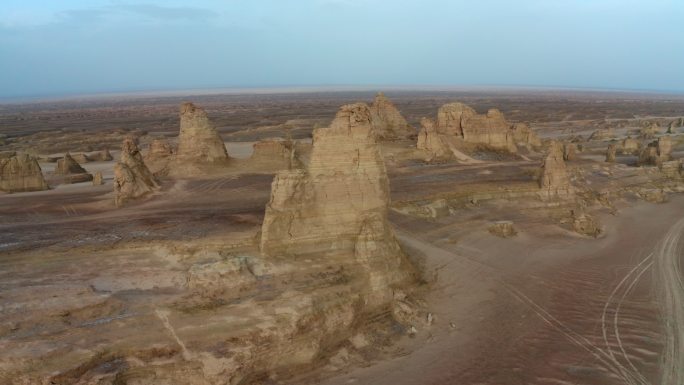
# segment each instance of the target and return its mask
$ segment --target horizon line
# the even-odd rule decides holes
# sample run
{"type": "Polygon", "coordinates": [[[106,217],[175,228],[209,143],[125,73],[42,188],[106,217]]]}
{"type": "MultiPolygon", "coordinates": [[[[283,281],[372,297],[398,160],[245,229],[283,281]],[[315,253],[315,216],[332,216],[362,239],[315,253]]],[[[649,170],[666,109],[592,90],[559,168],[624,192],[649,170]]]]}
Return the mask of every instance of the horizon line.
{"type": "Polygon", "coordinates": [[[353,85],[282,85],[260,86],[246,86],[175,88],[163,89],[147,89],[123,91],[104,91],[82,92],[52,93],[28,95],[6,96],[0,96],[0,105],[44,103],[49,102],[71,101],[80,99],[97,100],[128,98],[134,99],[152,97],[215,96],[222,95],[254,95],[287,94],[324,92],[343,92],[418,91],[454,92],[461,91],[555,91],[596,93],[631,94],[646,94],[662,96],[684,96],[684,90],[595,87],[532,85],[436,85],[432,84],[398,85],[353,85]]]}

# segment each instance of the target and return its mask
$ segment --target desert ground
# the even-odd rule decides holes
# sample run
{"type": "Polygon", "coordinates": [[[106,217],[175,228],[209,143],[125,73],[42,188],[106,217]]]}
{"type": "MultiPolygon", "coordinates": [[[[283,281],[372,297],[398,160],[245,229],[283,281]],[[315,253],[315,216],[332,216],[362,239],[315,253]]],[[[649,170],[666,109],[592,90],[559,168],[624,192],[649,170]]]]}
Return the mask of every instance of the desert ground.
{"type": "MultiPolygon", "coordinates": [[[[21,152],[39,164],[46,187],[0,192],[0,384],[263,384],[684,385],[684,240],[684,188],[681,159],[684,154],[684,96],[616,91],[491,90],[393,91],[385,92],[409,128],[398,137],[381,137],[377,120],[397,114],[375,109],[375,91],[227,94],[167,96],[128,95],[0,104],[0,151],[8,159],[21,152]],[[442,131],[442,105],[460,101],[477,112],[471,121],[484,121],[469,140],[465,117],[458,133],[442,131]],[[69,152],[85,171],[61,172],[69,152]],[[495,125],[496,108],[506,117],[503,135],[495,125]],[[102,184],[75,178],[100,173],[102,184]],[[523,122],[532,134],[512,137],[523,122]],[[218,162],[208,150],[219,137],[218,162]],[[112,160],[94,156],[107,149],[112,160]],[[422,117],[435,119],[435,129],[422,117]]],[[[1,175],[12,187],[11,171],[1,175]]],[[[394,123],[383,126],[388,132],[399,128],[394,123]]],[[[471,114],[459,105],[457,114],[471,114]]]]}

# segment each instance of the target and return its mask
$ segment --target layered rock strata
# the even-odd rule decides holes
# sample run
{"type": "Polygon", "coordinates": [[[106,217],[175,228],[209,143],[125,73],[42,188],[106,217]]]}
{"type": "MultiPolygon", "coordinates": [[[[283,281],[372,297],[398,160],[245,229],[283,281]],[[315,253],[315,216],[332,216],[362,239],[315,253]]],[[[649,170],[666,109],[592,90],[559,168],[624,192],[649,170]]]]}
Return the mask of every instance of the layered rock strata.
{"type": "Polygon", "coordinates": [[[544,160],[541,167],[542,173],[539,183],[541,190],[541,194],[542,198],[551,199],[568,199],[574,197],[574,189],[570,182],[563,154],[563,147],[558,141],[552,141],[549,147],[549,151],[544,160]]]}
{"type": "Polygon", "coordinates": [[[36,158],[26,154],[17,154],[13,152],[0,154],[0,191],[13,192],[39,191],[48,189],[48,185],[44,178],[39,164],[36,158]]]}
{"type": "Polygon", "coordinates": [[[192,103],[186,102],[181,105],[180,110],[180,133],[178,139],[178,147],[176,156],[179,161],[199,163],[212,163],[226,161],[228,157],[224,142],[210,121],[204,109],[196,106],[192,103]]]}
{"type": "Polygon", "coordinates": [[[131,200],[140,198],[156,190],[159,186],[155,178],[145,164],[142,156],[135,141],[131,138],[127,138],[123,141],[121,153],[121,158],[114,168],[114,177],[115,205],[120,206],[131,200]]]}
{"type": "Polygon", "coordinates": [[[329,255],[342,255],[353,258],[354,264],[366,277],[366,302],[374,304],[386,303],[391,297],[391,287],[408,277],[403,265],[404,258],[386,218],[389,204],[389,182],[381,154],[376,144],[370,109],[364,103],[345,105],[340,109],[330,127],[315,129],[311,158],[306,170],[289,170],[279,172],[273,180],[271,198],[267,206],[261,234],[261,251],[267,255],[313,255],[319,258],[329,255]]]}

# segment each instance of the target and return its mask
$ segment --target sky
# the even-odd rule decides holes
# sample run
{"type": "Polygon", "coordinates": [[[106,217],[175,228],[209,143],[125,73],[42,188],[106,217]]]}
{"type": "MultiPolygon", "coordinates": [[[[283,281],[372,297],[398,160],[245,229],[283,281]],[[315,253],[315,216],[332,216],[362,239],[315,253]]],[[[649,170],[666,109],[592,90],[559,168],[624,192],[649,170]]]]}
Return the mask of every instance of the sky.
{"type": "Polygon", "coordinates": [[[161,1],[157,0],[0,0],[0,98],[15,97],[209,88],[365,85],[422,86],[522,86],[643,90],[684,92],[684,0],[674,0],[236,0],[161,1]]]}

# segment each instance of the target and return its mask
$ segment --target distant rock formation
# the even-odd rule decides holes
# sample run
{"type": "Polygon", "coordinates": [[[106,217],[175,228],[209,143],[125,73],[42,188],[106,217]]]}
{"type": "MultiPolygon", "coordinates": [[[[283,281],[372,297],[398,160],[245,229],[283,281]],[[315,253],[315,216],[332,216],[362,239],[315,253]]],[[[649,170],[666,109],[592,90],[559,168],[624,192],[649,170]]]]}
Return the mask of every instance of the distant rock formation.
{"type": "Polygon", "coordinates": [[[509,238],[515,236],[517,232],[514,227],[514,223],[511,221],[498,221],[493,224],[488,229],[490,233],[499,237],[505,238],[509,238]]]}
{"type": "Polygon", "coordinates": [[[144,157],[144,161],[150,171],[156,175],[163,175],[167,174],[169,165],[176,151],[175,147],[165,139],[156,139],[149,143],[148,150],[144,157]]]}
{"type": "Polygon", "coordinates": [[[74,154],[70,156],[76,161],[76,162],[80,164],[84,164],[89,162],[92,160],[91,159],[88,155],[81,153],[77,153],[79,154],[74,154]]]}
{"type": "Polygon", "coordinates": [[[566,199],[574,197],[574,189],[570,182],[563,156],[563,147],[558,141],[553,141],[550,145],[548,153],[542,164],[542,174],[539,182],[541,190],[541,194],[542,198],[551,199],[566,199]]]}
{"type": "Polygon", "coordinates": [[[615,138],[615,134],[613,129],[611,126],[610,128],[604,129],[600,129],[596,130],[590,135],[589,140],[606,140],[615,138]]]}
{"type": "Polygon", "coordinates": [[[26,154],[17,154],[13,152],[9,152],[0,154],[0,191],[11,192],[21,192],[46,190],[49,188],[44,178],[39,164],[36,158],[26,154]]]}
{"type": "Polygon", "coordinates": [[[120,206],[130,200],[140,198],[152,192],[158,188],[158,183],[150,171],[145,164],[142,156],[134,139],[129,137],[124,139],[121,152],[121,158],[114,168],[115,205],[120,206]]]}
{"type": "Polygon", "coordinates": [[[90,174],[67,152],[63,158],[57,161],[57,163],[54,174],[64,176],[65,183],[77,183],[89,181],[92,181],[93,177],[92,174],[90,174]]]}
{"type": "Polygon", "coordinates": [[[663,162],[670,161],[673,148],[672,138],[668,136],[664,136],[650,143],[640,151],[638,159],[638,165],[659,165],[663,162]]]}
{"type": "Polygon", "coordinates": [[[429,120],[422,120],[422,129],[418,136],[418,148],[431,152],[434,158],[454,157],[451,153],[458,154],[462,151],[466,151],[479,148],[490,150],[517,153],[517,145],[527,147],[531,149],[539,147],[541,142],[538,136],[526,125],[521,123],[510,124],[499,110],[491,109],[484,115],[477,114],[475,110],[461,103],[450,103],[439,107],[436,124],[429,120]]]}
{"type": "Polygon", "coordinates": [[[605,161],[608,162],[612,163],[616,161],[617,146],[614,144],[610,144],[607,148],[605,161]]]}
{"type": "Polygon", "coordinates": [[[624,154],[638,154],[640,149],[640,142],[636,139],[629,137],[627,137],[622,141],[621,146],[621,152],[624,154]]]}
{"type": "Polygon", "coordinates": [[[205,111],[201,108],[196,106],[192,103],[186,102],[181,105],[180,110],[180,133],[178,139],[178,147],[176,157],[180,162],[209,163],[222,162],[228,160],[228,155],[223,141],[218,133],[210,121],[205,111]]]}
{"type": "Polygon", "coordinates": [[[285,170],[293,168],[301,167],[301,163],[296,154],[294,143],[290,140],[286,140],[276,138],[272,139],[267,139],[256,142],[253,146],[253,152],[250,160],[254,166],[278,170],[285,170]]]}
{"type": "Polygon", "coordinates": [[[111,154],[107,148],[106,148],[102,151],[98,152],[89,154],[88,157],[91,161],[112,161],[113,159],[112,155],[111,154]]]}
{"type": "Polygon", "coordinates": [[[98,171],[94,173],[93,178],[93,182],[92,180],[93,186],[99,186],[104,184],[104,182],[102,172],[98,171]]]}
{"type": "Polygon", "coordinates": [[[656,137],[656,135],[660,133],[660,127],[658,123],[654,122],[650,123],[648,123],[639,131],[640,138],[645,139],[652,139],[656,137]]]}
{"type": "Polygon", "coordinates": [[[261,236],[261,251],[267,255],[283,255],[306,254],[316,258],[332,254],[351,255],[367,277],[368,292],[367,303],[376,304],[385,303],[391,299],[391,286],[408,277],[402,266],[404,258],[386,218],[389,204],[389,182],[381,154],[375,140],[370,109],[363,103],[342,106],[330,127],[315,129],[311,157],[307,170],[292,170],[280,171],[273,181],[270,201],[267,205],[261,236]]]}
{"type": "Polygon", "coordinates": [[[389,140],[410,137],[415,134],[415,130],[409,125],[394,104],[380,91],[376,96],[370,108],[372,116],[374,131],[378,139],[383,140],[389,140]]]}

